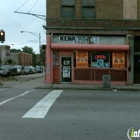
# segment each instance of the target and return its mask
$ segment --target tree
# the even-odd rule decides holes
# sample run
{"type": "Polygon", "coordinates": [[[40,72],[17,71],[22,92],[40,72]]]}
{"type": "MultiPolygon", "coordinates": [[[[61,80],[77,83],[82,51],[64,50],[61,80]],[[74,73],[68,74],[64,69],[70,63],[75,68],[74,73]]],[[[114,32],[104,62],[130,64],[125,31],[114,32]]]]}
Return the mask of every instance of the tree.
{"type": "Polygon", "coordinates": [[[7,62],[10,66],[13,62],[13,60],[11,59],[7,59],[7,62]]]}
{"type": "Polygon", "coordinates": [[[18,53],[22,51],[19,49],[10,49],[10,52],[13,53],[18,53]]]}
{"type": "Polygon", "coordinates": [[[32,48],[27,46],[24,46],[22,49],[22,51],[30,54],[35,54],[32,48]]]}

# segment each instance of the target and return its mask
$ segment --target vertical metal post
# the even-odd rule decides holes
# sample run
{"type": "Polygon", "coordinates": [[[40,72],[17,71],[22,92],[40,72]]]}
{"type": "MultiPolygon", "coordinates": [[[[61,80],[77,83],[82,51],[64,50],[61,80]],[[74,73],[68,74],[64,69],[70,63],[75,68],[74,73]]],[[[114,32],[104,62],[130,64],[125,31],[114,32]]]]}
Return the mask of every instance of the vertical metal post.
{"type": "Polygon", "coordinates": [[[42,69],[41,66],[41,36],[39,32],[39,59],[40,71],[40,73],[42,69]]]}

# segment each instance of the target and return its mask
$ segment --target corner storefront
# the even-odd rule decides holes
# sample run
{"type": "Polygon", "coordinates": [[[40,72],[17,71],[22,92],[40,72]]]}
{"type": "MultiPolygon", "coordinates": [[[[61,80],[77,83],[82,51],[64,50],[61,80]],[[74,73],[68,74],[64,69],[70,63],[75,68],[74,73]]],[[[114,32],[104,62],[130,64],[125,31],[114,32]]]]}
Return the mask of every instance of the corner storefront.
{"type": "Polygon", "coordinates": [[[46,61],[46,83],[67,83],[90,84],[102,84],[102,75],[110,75],[111,77],[111,84],[116,84],[127,85],[128,83],[128,73],[129,63],[128,59],[129,55],[129,47],[126,43],[126,37],[124,36],[109,36],[75,35],[57,35],[49,36],[48,34],[47,38],[46,61]]]}

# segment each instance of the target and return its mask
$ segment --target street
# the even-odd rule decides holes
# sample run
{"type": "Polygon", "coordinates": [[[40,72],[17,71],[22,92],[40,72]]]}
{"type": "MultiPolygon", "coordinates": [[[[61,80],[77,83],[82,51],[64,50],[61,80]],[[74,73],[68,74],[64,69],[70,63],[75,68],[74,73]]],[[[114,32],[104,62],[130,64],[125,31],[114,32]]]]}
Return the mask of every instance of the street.
{"type": "MultiPolygon", "coordinates": [[[[127,136],[127,132],[130,127],[134,127],[136,131],[140,129],[139,121],[140,115],[139,111],[140,103],[140,96],[139,92],[111,91],[82,90],[64,90],[42,89],[28,89],[24,87],[23,83],[23,88],[16,86],[9,88],[1,88],[0,91],[0,140],[119,140],[128,140],[127,136]]],[[[36,83],[37,79],[29,82],[29,83],[33,82],[36,83]]]]}

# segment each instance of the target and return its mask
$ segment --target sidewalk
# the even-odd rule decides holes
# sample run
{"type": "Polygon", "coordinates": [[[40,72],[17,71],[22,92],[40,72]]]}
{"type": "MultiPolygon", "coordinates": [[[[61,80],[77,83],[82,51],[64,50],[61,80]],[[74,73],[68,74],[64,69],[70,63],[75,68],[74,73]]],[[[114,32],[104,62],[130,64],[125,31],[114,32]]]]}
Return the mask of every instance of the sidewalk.
{"type": "Polygon", "coordinates": [[[40,74],[36,75],[33,75],[25,77],[26,76],[19,76],[18,81],[10,81],[4,82],[4,83],[0,88],[5,88],[18,87],[16,88],[28,87],[26,86],[38,89],[60,89],[77,90],[105,90],[122,91],[140,91],[140,84],[138,85],[128,85],[130,86],[124,85],[111,85],[111,87],[109,88],[104,88],[103,85],[94,85],[77,84],[68,83],[64,84],[47,84],[45,83],[44,74],[40,74]]]}
{"type": "Polygon", "coordinates": [[[44,73],[40,73],[42,74],[36,74],[28,75],[24,75],[16,76],[17,81],[3,81],[3,85],[0,85],[0,88],[9,88],[17,86],[20,88],[21,87],[28,86],[26,85],[31,86],[31,84],[35,84],[33,80],[40,79],[41,78],[41,80],[39,80],[39,81],[36,86],[39,85],[44,85],[45,84],[44,81],[44,73]]]}

